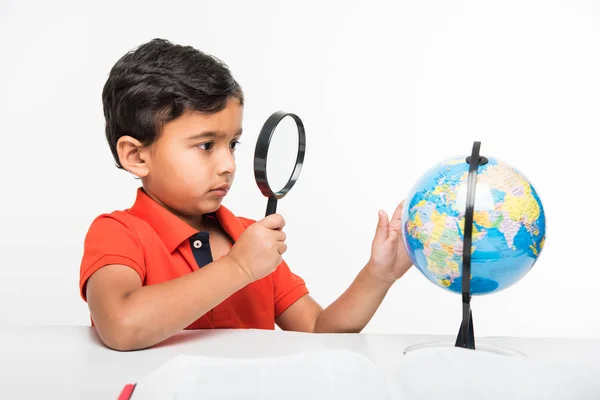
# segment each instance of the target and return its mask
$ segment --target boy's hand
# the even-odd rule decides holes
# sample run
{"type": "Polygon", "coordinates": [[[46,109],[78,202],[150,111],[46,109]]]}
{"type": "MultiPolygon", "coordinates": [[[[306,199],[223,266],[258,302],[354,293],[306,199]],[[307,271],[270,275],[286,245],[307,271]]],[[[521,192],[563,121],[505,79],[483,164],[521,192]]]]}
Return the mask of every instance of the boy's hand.
{"type": "Polygon", "coordinates": [[[379,210],[379,219],[374,239],[372,244],[371,257],[367,266],[368,270],[370,274],[391,284],[405,274],[408,269],[412,266],[412,262],[406,251],[403,243],[402,234],[401,218],[404,202],[403,200],[396,209],[390,221],[388,221],[388,217],[386,211],[379,210]]]}
{"type": "Polygon", "coordinates": [[[275,270],[282,261],[282,255],[288,249],[285,243],[286,235],[282,230],[285,225],[285,220],[280,214],[272,214],[255,223],[246,229],[241,235],[237,242],[233,246],[228,254],[240,267],[248,276],[252,282],[253,281],[263,278],[275,270]]]}

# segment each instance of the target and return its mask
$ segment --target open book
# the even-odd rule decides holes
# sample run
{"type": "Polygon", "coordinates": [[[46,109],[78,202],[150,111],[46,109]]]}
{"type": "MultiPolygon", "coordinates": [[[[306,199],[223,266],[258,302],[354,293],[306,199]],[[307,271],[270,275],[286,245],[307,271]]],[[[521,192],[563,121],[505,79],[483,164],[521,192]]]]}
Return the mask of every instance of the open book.
{"type": "Polygon", "coordinates": [[[119,399],[144,400],[241,399],[365,399],[369,400],[416,399],[441,399],[446,400],[489,399],[544,399],[548,400],[569,399],[600,399],[600,362],[591,366],[512,357],[456,348],[431,348],[400,355],[390,368],[382,369],[365,356],[346,350],[328,350],[277,357],[249,359],[216,358],[180,355],[166,363],[142,381],[125,388],[119,399]]]}

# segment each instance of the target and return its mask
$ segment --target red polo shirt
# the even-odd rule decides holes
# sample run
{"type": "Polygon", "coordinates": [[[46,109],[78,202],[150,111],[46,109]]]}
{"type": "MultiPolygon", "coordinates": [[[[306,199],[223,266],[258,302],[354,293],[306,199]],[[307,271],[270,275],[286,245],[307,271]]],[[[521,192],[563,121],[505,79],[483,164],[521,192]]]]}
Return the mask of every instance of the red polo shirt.
{"type": "MultiPolygon", "coordinates": [[[[130,209],[101,215],[93,221],[85,238],[83,255],[80,271],[80,294],[85,301],[85,285],[89,277],[96,271],[106,265],[119,264],[129,266],[137,272],[144,286],[168,281],[192,272],[199,268],[192,251],[189,238],[199,232],[174,215],[138,189],[136,201],[130,209]]],[[[273,273],[242,288],[185,329],[226,328],[241,328],[274,329],[274,320],[291,305],[308,292],[303,280],[291,272],[287,264],[283,261],[273,273]]],[[[222,206],[215,212],[215,216],[232,241],[236,242],[242,232],[255,221],[234,216],[229,210],[222,206]]]]}

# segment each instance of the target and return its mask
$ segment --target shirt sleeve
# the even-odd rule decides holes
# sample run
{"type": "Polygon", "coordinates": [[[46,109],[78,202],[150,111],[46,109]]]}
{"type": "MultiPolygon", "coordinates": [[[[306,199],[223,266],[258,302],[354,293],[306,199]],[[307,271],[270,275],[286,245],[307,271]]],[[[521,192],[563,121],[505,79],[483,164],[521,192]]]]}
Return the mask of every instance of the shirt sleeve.
{"type": "Polygon", "coordinates": [[[86,235],[84,242],[84,249],[80,269],[80,282],[79,284],[80,294],[84,301],[87,301],[85,293],[85,286],[90,276],[98,270],[106,265],[117,264],[128,266],[135,270],[138,274],[143,283],[146,273],[143,253],[136,233],[128,226],[116,217],[109,214],[99,216],[93,221],[86,235]]]}
{"type": "Polygon", "coordinates": [[[275,318],[279,317],[284,311],[309,292],[303,279],[293,273],[284,260],[272,274],[274,290],[275,314],[275,318]]]}

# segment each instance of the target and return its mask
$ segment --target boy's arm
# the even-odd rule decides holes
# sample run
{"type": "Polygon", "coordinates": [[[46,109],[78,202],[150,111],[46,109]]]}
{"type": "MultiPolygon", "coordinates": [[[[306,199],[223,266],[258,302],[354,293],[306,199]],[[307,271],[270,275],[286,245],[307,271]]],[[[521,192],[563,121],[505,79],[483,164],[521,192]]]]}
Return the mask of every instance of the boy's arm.
{"type": "Polygon", "coordinates": [[[324,311],[319,304],[308,295],[302,297],[279,316],[277,323],[280,328],[284,330],[320,333],[360,333],[370,320],[382,302],[392,284],[369,273],[369,266],[366,266],[357,276],[353,282],[343,294],[328,307],[324,311]]]}
{"type": "Polygon", "coordinates": [[[166,282],[142,287],[142,283],[137,272],[128,266],[120,265],[108,265],[101,268],[89,278],[86,288],[86,296],[91,315],[100,338],[108,347],[122,351],[135,350],[150,347],[168,338],[186,327],[238,290],[250,282],[250,278],[232,258],[225,256],[219,260],[211,263],[192,273],[166,282]]]}
{"type": "Polygon", "coordinates": [[[394,282],[405,274],[407,270],[411,267],[412,263],[402,243],[401,228],[401,217],[403,206],[403,201],[397,208],[389,222],[385,212],[380,211],[378,225],[372,245],[371,258],[367,264],[360,272],[350,286],[340,297],[324,310],[311,298],[307,295],[301,298],[280,315],[276,322],[282,329],[311,332],[360,332],[369,322],[394,282]]]}

